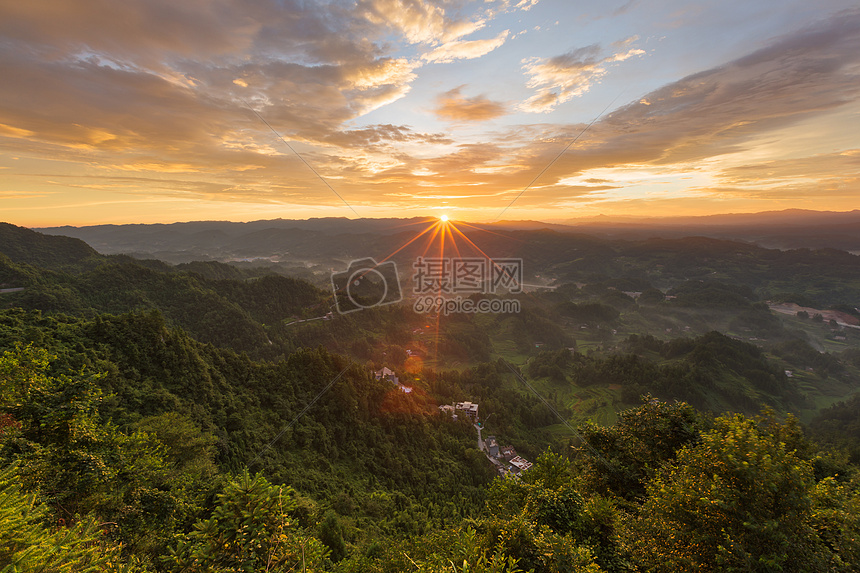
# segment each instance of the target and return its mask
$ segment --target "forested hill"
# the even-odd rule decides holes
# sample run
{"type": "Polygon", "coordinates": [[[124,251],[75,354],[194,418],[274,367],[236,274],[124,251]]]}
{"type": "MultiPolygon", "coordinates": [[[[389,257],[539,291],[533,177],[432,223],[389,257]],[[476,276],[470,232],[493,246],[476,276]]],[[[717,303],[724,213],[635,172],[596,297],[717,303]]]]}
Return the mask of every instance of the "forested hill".
{"type": "Polygon", "coordinates": [[[275,327],[286,320],[324,316],[329,310],[328,294],[301,280],[277,275],[264,270],[242,271],[226,264],[214,262],[184,264],[175,267],[156,261],[137,261],[127,256],[101,256],[77,239],[47,236],[14,226],[5,225],[0,228],[0,288],[24,290],[4,294],[0,306],[7,308],[14,307],[89,316],[101,313],[119,313],[156,309],[172,324],[182,327],[198,340],[270,357],[282,356],[296,347],[275,327]]]}
{"type": "Polygon", "coordinates": [[[43,316],[37,312],[0,310],[0,389],[0,456],[5,464],[17,459],[25,485],[46,492],[47,500],[66,521],[78,514],[93,514],[114,524],[111,536],[142,556],[165,554],[174,534],[186,530],[230,472],[263,471],[269,480],[291,485],[304,494],[304,520],[316,519],[316,502],[396,531],[420,533],[429,519],[446,520],[474,512],[480,502],[479,487],[488,483],[494,473],[475,449],[474,429],[439,416],[435,404],[419,397],[407,397],[388,382],[374,380],[370,371],[321,350],[300,350],[279,363],[258,363],[232,351],[198,343],[178,329],[170,329],[157,313],[98,317],[89,320],[43,316]]]}
{"type": "MultiPolygon", "coordinates": [[[[427,316],[398,303],[328,318],[332,296],[304,281],[261,270],[212,262],[177,264],[95,254],[80,243],[4,226],[8,242],[0,245],[0,515],[0,570],[153,573],[300,571],[344,573],[610,573],[701,571],[857,571],[860,567],[860,479],[855,398],[823,410],[814,424],[823,439],[847,452],[810,441],[794,418],[775,411],[830,404],[857,388],[857,353],[823,354],[804,341],[806,330],[788,330],[760,299],[762,289],[781,280],[804,293],[840,284],[839,296],[852,297],[854,268],[828,270],[809,253],[777,254],[765,263],[756,247],[705,240],[656,245],[635,256],[635,245],[542,232],[496,239],[568,279],[586,275],[586,282],[515,295],[522,312],[493,315],[427,316]],[[478,402],[485,445],[491,435],[534,465],[514,476],[499,477],[500,460],[481,450],[475,421],[437,407],[465,401],[478,402]],[[384,365],[396,367],[400,384],[373,376],[384,365]],[[698,329],[724,323],[734,336],[698,329]],[[749,271],[756,286],[729,279],[749,271]],[[684,324],[684,338],[664,339],[684,324]],[[750,344],[768,336],[767,349],[750,344]],[[700,255],[690,264],[684,249],[700,255]]],[[[832,349],[848,345],[854,334],[815,318],[788,317],[800,329],[826,329],[832,349]]],[[[834,252],[832,262],[851,255],[834,252]]]]}
{"type": "MultiPolygon", "coordinates": [[[[14,563],[19,571],[57,570],[105,572],[299,571],[349,573],[525,573],[736,570],[855,572],[860,561],[860,499],[856,469],[841,456],[810,443],[792,419],[731,415],[709,418],[684,403],[666,403],[647,397],[642,406],[623,412],[614,426],[581,425],[575,447],[539,455],[521,478],[496,479],[484,454],[476,450],[472,423],[441,414],[428,395],[440,393],[451,398],[469,386],[487,403],[509,375],[501,363],[427,379],[425,394],[408,394],[325,351],[299,351],[280,363],[257,363],[232,351],[197,343],[153,314],[80,320],[7,309],[0,317],[0,425],[0,564],[14,563]]],[[[512,406],[503,415],[510,425],[521,425],[542,407],[510,392],[494,399],[512,406]]],[[[537,446],[540,433],[528,439],[537,446]]]]}
{"type": "MultiPolygon", "coordinates": [[[[752,288],[764,299],[804,296],[820,309],[839,304],[855,306],[860,298],[860,257],[839,249],[801,247],[790,250],[771,249],[726,236],[717,239],[700,236],[661,238],[657,235],[593,236],[588,227],[533,226],[524,230],[461,225],[458,229],[484,252],[495,258],[523,258],[525,274],[532,282],[536,275],[577,283],[626,278],[636,292],[652,286],[665,290],[685,281],[706,279],[730,282],[752,288]]],[[[146,225],[48,229],[50,233],[72,232],[105,253],[128,253],[140,258],[156,258],[176,263],[204,260],[230,261],[247,265],[265,265],[295,276],[326,282],[332,268],[344,268],[350,260],[372,256],[380,260],[396,252],[392,259],[406,270],[425,248],[422,240],[409,243],[432,223],[425,220],[408,219],[385,221],[364,219],[352,221],[324,220],[296,221],[259,221],[251,223],[200,222],[153,226],[146,225]]]]}
{"type": "Polygon", "coordinates": [[[88,261],[94,261],[104,259],[97,252],[82,240],[64,236],[57,236],[47,235],[6,223],[0,222],[0,253],[5,254],[13,263],[24,263],[48,269],[75,269],[79,268],[88,261]]]}

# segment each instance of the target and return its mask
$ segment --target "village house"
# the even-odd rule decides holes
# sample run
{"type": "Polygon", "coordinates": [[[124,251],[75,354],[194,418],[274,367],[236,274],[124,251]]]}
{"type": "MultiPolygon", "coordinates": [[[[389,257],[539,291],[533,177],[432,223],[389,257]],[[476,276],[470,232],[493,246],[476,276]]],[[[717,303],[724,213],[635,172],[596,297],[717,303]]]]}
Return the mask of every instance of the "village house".
{"type": "Polygon", "coordinates": [[[495,436],[489,436],[484,443],[487,452],[491,457],[495,458],[499,458],[499,448],[498,443],[495,436]]]}
{"type": "Polygon", "coordinates": [[[500,448],[499,453],[499,457],[507,461],[508,461],[518,456],[513,446],[505,446],[500,448]]]}
{"type": "Polygon", "coordinates": [[[438,408],[442,413],[446,413],[449,414],[456,419],[456,416],[454,406],[445,404],[447,405],[442,405],[438,406],[438,408]]]}
{"type": "Polygon", "coordinates": [[[473,420],[478,420],[478,404],[470,402],[460,402],[455,404],[455,409],[462,411],[473,420]]]}
{"type": "Polygon", "coordinates": [[[515,468],[511,471],[516,474],[527,470],[531,468],[533,464],[522,458],[518,456],[510,460],[510,464],[515,468]]]}
{"type": "Polygon", "coordinates": [[[383,367],[381,370],[374,372],[375,380],[381,380],[383,379],[396,384],[399,384],[399,379],[393,371],[386,367],[383,367]]]}

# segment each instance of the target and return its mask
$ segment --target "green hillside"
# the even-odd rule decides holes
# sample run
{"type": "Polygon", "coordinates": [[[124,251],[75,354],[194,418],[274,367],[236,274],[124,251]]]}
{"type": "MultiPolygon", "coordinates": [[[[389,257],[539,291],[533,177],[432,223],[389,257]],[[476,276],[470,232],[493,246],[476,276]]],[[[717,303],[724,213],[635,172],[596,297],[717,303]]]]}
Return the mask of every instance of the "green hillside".
{"type": "Polygon", "coordinates": [[[860,497],[855,413],[860,363],[854,337],[820,319],[775,316],[752,286],[710,278],[658,290],[645,280],[600,278],[518,296],[522,312],[509,315],[422,316],[403,303],[330,316],[332,297],[303,280],[213,262],[178,265],[88,254],[62,265],[38,262],[51,241],[13,230],[16,247],[0,258],[0,303],[0,566],[13,571],[226,571],[445,572],[812,571],[854,571],[860,566],[860,497]],[[493,436],[534,466],[506,478],[479,448],[476,426],[462,411],[456,419],[438,407],[465,401],[478,403],[484,441],[493,436]],[[372,374],[384,364],[396,370],[401,386],[372,374]],[[806,436],[791,411],[812,423],[806,436]],[[834,351],[822,353],[816,346],[824,338],[834,351]]]}

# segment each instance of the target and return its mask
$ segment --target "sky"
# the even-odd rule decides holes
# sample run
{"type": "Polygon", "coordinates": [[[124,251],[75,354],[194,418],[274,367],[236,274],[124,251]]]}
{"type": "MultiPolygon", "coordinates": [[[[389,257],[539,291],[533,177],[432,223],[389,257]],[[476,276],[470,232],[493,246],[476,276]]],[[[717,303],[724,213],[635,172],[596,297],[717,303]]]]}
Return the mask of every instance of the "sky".
{"type": "Polygon", "coordinates": [[[278,218],[451,216],[452,220],[564,220],[602,215],[613,217],[679,216],[803,209],[845,211],[860,208],[860,9],[855,1],[725,0],[690,3],[667,0],[367,0],[326,2],[221,0],[0,0],[0,220],[30,227],[207,220],[241,221],[278,218]]]}

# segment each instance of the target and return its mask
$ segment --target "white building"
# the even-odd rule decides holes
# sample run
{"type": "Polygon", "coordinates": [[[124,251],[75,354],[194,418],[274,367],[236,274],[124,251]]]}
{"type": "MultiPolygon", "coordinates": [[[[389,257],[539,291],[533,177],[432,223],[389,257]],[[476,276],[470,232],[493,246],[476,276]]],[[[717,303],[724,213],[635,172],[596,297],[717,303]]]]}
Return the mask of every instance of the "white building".
{"type": "Polygon", "coordinates": [[[533,464],[529,462],[523,458],[518,456],[510,460],[510,464],[514,466],[518,472],[526,471],[531,468],[533,464]]]}
{"type": "Polygon", "coordinates": [[[478,409],[479,405],[477,403],[467,402],[462,402],[454,404],[456,409],[462,411],[473,420],[478,420],[478,409]]]}

